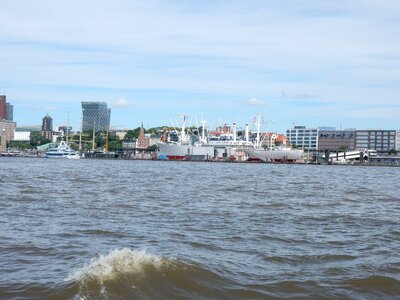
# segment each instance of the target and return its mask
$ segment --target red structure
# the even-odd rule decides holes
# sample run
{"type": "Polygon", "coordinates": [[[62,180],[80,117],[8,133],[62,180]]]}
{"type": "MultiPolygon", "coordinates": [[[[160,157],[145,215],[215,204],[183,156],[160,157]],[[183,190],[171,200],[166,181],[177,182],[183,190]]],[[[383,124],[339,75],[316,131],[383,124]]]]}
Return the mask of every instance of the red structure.
{"type": "Polygon", "coordinates": [[[6,118],[6,96],[4,95],[0,95],[0,120],[5,120],[6,118]]]}

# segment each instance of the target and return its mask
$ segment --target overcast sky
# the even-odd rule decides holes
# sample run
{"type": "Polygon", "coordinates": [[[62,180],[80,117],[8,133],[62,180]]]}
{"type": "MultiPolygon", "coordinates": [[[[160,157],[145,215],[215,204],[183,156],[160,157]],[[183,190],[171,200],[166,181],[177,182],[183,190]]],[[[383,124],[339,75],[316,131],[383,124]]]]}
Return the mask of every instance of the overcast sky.
{"type": "Polygon", "coordinates": [[[400,129],[400,0],[272,1],[264,0],[228,1],[208,0],[196,1],[128,1],[70,0],[66,1],[26,0],[0,0],[0,90],[14,106],[14,118],[18,125],[39,124],[46,112],[53,116],[55,124],[66,123],[70,111],[70,123],[78,130],[81,113],[80,101],[106,101],[112,109],[111,124],[120,128],[138,127],[143,122],[145,127],[168,125],[180,114],[206,119],[211,126],[221,123],[237,123],[241,128],[259,113],[264,117],[264,129],[282,131],[294,125],[321,126],[334,126],[338,128],[369,128],[400,129]]]}

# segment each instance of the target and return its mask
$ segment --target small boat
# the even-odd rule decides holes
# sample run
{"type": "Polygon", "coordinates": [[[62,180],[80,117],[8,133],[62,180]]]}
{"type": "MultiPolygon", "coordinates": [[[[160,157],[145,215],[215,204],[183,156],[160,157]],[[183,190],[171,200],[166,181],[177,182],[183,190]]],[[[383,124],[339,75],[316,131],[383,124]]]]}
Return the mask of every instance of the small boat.
{"type": "Polygon", "coordinates": [[[61,141],[59,145],[55,148],[53,148],[49,149],[46,153],[46,157],[49,158],[57,158],[68,157],[68,155],[76,155],[76,152],[70,148],[70,147],[65,141],[61,141]]]}

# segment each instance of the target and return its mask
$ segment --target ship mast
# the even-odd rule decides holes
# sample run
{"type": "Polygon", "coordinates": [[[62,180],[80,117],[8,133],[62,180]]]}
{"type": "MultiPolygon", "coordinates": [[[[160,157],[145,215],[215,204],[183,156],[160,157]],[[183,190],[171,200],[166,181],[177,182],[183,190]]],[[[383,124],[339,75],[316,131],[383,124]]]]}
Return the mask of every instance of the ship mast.
{"type": "Polygon", "coordinates": [[[80,132],[79,141],[79,150],[81,153],[82,149],[82,135],[83,121],[83,117],[82,115],[81,122],[80,132]]]}
{"type": "Polygon", "coordinates": [[[245,139],[247,145],[249,142],[249,128],[248,124],[246,124],[245,131],[245,139]]]}
{"type": "Polygon", "coordinates": [[[260,134],[261,118],[259,114],[256,118],[257,133],[256,142],[256,147],[260,147],[260,134]]]}
{"type": "Polygon", "coordinates": [[[235,144],[237,140],[237,128],[236,123],[233,123],[233,140],[235,144]]]}
{"type": "Polygon", "coordinates": [[[106,141],[105,152],[108,153],[109,145],[109,128],[107,125],[106,130],[106,141]]]}
{"type": "Polygon", "coordinates": [[[93,153],[95,149],[95,134],[96,130],[95,132],[96,126],[96,120],[94,120],[93,132],[92,147],[93,153]]]}
{"type": "Polygon", "coordinates": [[[206,130],[205,126],[206,128],[206,123],[208,123],[204,120],[201,121],[202,125],[202,134],[201,141],[202,143],[206,143],[205,130],[206,130]]]}

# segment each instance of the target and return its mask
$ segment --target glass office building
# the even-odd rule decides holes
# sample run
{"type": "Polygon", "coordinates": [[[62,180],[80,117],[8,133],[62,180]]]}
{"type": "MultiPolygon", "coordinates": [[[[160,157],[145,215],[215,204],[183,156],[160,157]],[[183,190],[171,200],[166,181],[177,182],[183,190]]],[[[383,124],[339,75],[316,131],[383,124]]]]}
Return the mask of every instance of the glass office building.
{"type": "Polygon", "coordinates": [[[82,102],[82,117],[83,115],[82,124],[82,131],[88,130],[103,131],[109,127],[110,123],[111,109],[107,107],[107,102],[82,102]]]}

